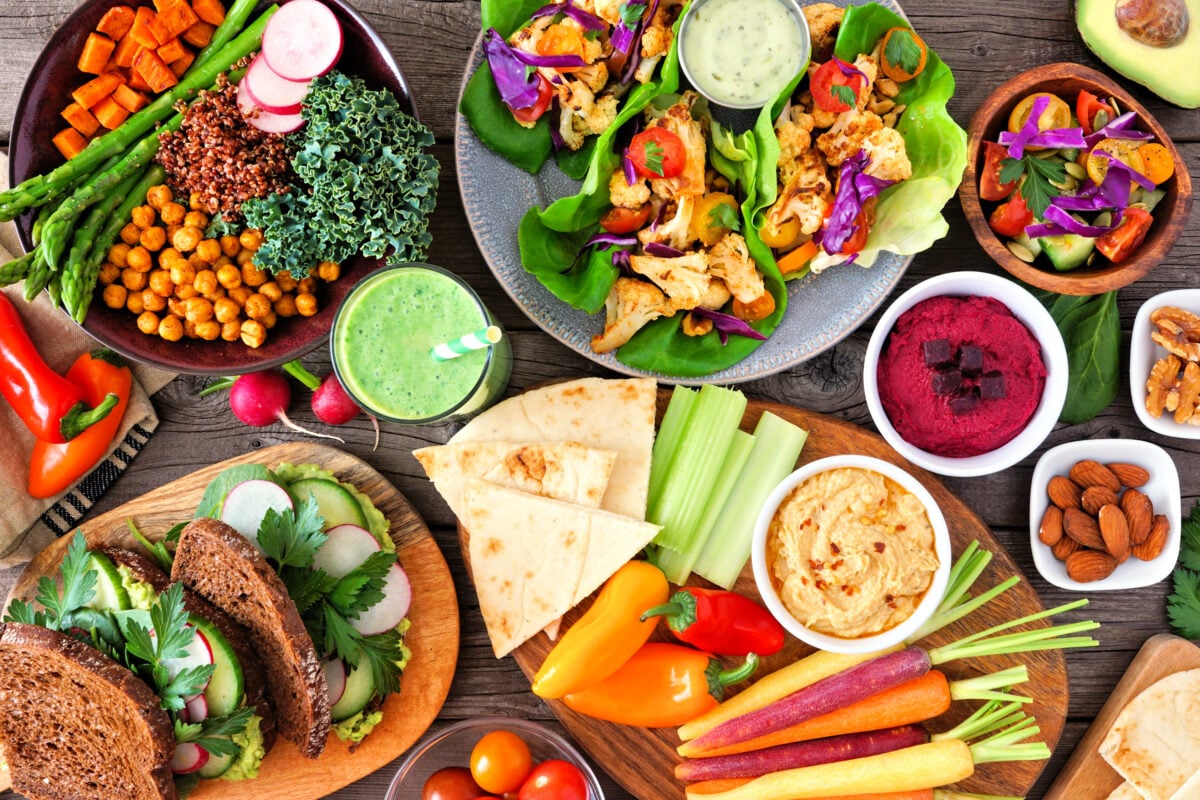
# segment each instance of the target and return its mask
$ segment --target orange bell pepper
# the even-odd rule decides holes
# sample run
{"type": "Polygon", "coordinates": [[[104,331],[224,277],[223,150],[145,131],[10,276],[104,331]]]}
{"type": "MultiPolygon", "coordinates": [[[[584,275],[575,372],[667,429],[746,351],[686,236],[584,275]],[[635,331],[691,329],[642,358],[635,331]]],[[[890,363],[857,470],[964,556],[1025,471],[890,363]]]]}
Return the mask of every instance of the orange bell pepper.
{"type": "Polygon", "coordinates": [[[100,349],[80,356],[65,375],[66,379],[82,391],[86,402],[92,405],[100,404],[109,393],[117,395],[117,404],[108,415],[66,443],[54,444],[39,440],[35,444],[31,457],[28,491],[35,498],[51,497],[66,489],[83,476],[103,458],[119,429],[131,396],[132,376],[130,369],[120,357],[108,349],[100,349]]]}

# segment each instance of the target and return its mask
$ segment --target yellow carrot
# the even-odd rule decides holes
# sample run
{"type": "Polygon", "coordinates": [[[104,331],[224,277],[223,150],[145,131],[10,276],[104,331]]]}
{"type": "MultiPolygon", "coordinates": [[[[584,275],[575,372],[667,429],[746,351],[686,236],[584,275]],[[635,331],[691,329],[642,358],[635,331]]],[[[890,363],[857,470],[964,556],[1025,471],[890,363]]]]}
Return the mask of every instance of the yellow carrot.
{"type": "Polygon", "coordinates": [[[965,741],[950,738],[868,757],[770,773],[728,791],[717,793],[699,793],[687,790],[687,800],[805,800],[876,793],[917,791],[951,784],[969,777],[975,771],[972,754],[965,741]]]}

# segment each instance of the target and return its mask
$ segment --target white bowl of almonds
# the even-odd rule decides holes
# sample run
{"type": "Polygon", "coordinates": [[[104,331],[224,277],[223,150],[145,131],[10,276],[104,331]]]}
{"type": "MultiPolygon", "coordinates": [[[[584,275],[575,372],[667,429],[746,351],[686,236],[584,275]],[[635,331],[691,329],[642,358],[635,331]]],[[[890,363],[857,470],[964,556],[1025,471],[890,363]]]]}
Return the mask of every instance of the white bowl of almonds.
{"type": "Polygon", "coordinates": [[[1031,547],[1035,565],[1043,578],[1059,588],[1083,591],[1130,589],[1154,584],[1169,576],[1176,563],[1180,547],[1181,503],[1179,476],[1172,460],[1163,449],[1151,443],[1124,439],[1074,441],[1048,450],[1037,463],[1032,478],[1030,508],[1031,547]]]}

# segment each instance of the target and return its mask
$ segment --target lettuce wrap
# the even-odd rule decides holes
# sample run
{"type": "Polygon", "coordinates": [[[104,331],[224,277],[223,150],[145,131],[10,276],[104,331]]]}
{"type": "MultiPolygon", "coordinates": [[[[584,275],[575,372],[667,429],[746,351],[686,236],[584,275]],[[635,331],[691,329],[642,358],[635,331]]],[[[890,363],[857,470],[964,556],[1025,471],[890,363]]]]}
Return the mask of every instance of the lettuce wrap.
{"type": "MultiPolygon", "coordinates": [[[[930,49],[925,68],[918,76],[902,84],[895,103],[907,106],[895,127],[905,141],[907,154],[912,166],[912,177],[881,191],[865,245],[853,262],[862,267],[872,266],[882,251],[908,256],[925,250],[949,231],[941,210],[956,192],[966,165],[966,133],[949,115],[946,106],[956,87],[950,68],[930,49]]],[[[780,148],[773,125],[806,75],[803,69],[772,105],[763,108],[753,128],[759,151],[758,174],[758,200],[753,216],[755,229],[762,227],[766,210],[777,200],[777,166],[780,148]]],[[[910,27],[904,19],[878,3],[848,7],[838,31],[833,55],[851,64],[860,53],[871,53],[884,34],[893,27],[910,27]]],[[[788,274],[788,280],[807,274],[807,269],[788,274]]]]}
{"type": "MultiPolygon", "coordinates": [[[[503,101],[486,57],[464,88],[459,108],[480,140],[489,148],[520,168],[532,174],[538,173],[553,149],[557,165],[567,175],[577,180],[588,178],[600,167],[594,166],[596,154],[607,151],[612,132],[659,94],[677,90],[679,70],[675,48],[673,42],[670,51],[656,70],[656,76],[646,83],[634,83],[620,100],[618,118],[603,134],[589,136],[579,150],[562,149],[554,150],[549,114],[543,114],[532,128],[526,128],[515,120],[510,109],[503,101]]],[[[493,29],[506,40],[515,32],[526,26],[537,11],[547,4],[549,0],[481,0],[481,18],[483,31],[493,29]]],[[[565,206],[546,222],[564,231],[572,222],[576,209],[565,206]]]]}

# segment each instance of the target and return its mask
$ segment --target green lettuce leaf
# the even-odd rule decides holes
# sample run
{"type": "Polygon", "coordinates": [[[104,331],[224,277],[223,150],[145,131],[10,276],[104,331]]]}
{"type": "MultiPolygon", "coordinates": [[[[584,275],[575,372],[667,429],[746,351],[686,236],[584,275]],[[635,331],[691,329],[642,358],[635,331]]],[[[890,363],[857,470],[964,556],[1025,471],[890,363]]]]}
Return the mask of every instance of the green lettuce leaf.
{"type": "Polygon", "coordinates": [[[520,28],[531,18],[532,14],[546,4],[550,0],[481,0],[481,27],[485,31],[489,28],[494,28],[506,39],[514,32],[520,28]]]}
{"type": "Polygon", "coordinates": [[[611,262],[611,249],[595,249],[586,261],[576,263],[577,255],[590,235],[591,227],[566,233],[550,229],[544,225],[537,208],[531,208],[522,219],[517,233],[523,267],[559,299],[588,313],[596,313],[603,309],[606,298],[620,271],[611,262]]]}
{"type": "Polygon", "coordinates": [[[519,124],[501,98],[488,64],[485,60],[467,82],[460,103],[460,110],[479,139],[489,148],[524,171],[535,174],[541,169],[552,148],[548,119],[544,114],[531,129],[519,124]]]}

